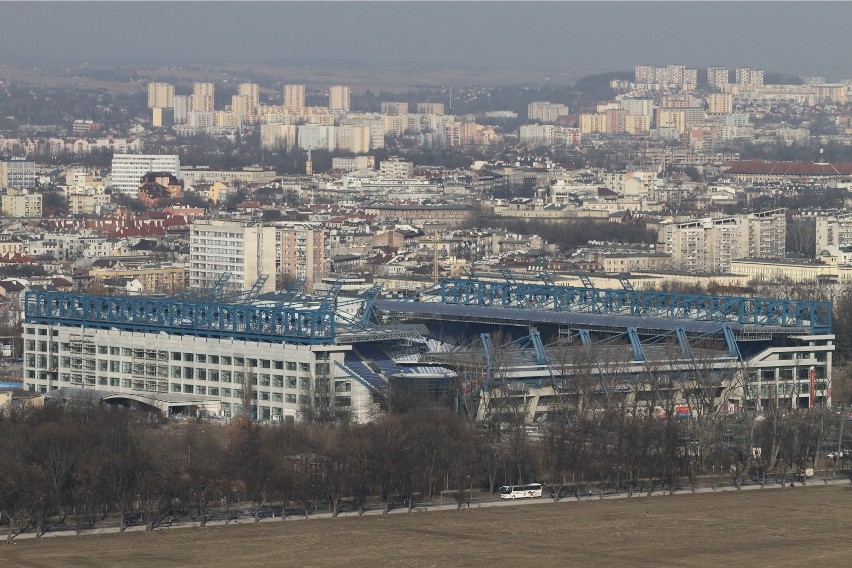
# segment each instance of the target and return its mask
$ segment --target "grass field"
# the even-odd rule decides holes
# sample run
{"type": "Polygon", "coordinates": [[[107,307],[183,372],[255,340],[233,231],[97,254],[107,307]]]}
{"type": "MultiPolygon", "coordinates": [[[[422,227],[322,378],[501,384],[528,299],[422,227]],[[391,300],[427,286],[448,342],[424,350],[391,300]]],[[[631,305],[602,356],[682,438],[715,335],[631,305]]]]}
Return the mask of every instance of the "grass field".
{"type": "Polygon", "coordinates": [[[195,529],[173,529],[151,533],[34,539],[0,546],[0,565],[13,567],[72,566],[100,567],[173,566],[223,567],[332,566],[456,566],[487,567],[510,566],[651,566],[836,567],[852,565],[852,485],[688,495],[581,502],[565,501],[557,504],[547,501],[535,505],[279,523],[246,524],[195,529]]]}

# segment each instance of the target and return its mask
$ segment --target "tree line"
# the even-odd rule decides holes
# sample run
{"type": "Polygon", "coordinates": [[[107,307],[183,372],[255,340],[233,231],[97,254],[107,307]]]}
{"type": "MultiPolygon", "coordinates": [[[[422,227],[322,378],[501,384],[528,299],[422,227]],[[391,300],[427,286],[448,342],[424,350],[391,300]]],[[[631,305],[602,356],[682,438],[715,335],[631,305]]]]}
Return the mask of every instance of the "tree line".
{"type": "Polygon", "coordinates": [[[670,407],[664,414],[642,413],[613,397],[608,404],[565,411],[559,419],[534,429],[499,406],[491,416],[477,422],[443,408],[422,405],[405,412],[390,412],[367,424],[290,422],[262,426],[239,417],[229,424],[206,422],[174,423],[142,411],[78,401],[59,406],[5,408],[0,415],[0,523],[7,527],[7,539],[28,530],[40,536],[57,525],[78,532],[116,522],[121,533],[136,520],[151,530],[173,518],[189,519],[203,526],[216,514],[230,520],[239,508],[256,522],[273,510],[308,516],[321,508],[335,518],[343,511],[411,509],[444,491],[461,507],[476,490],[493,493],[502,485],[544,482],[553,488],[553,498],[611,491],[637,492],[684,483],[694,488],[700,479],[739,485],[750,476],[775,472],[788,477],[814,463],[821,441],[833,425],[827,412],[805,411],[773,412],[756,422],[741,414],[698,420],[684,420],[670,407]]]}

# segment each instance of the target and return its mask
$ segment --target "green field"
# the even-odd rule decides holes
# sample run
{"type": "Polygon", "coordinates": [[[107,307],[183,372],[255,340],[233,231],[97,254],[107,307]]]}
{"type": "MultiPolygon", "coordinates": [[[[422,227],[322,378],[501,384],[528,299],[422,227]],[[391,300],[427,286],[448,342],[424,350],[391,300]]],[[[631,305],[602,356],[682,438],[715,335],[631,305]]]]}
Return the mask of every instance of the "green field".
{"type": "Polygon", "coordinates": [[[185,566],[211,567],[338,566],[614,566],[718,566],[827,567],[852,565],[852,485],[780,489],[583,502],[565,501],[555,504],[546,500],[534,505],[348,518],[163,530],[152,533],[132,533],[82,537],[70,536],[23,540],[10,545],[0,545],[0,562],[4,566],[84,566],[88,567],[185,566]]]}

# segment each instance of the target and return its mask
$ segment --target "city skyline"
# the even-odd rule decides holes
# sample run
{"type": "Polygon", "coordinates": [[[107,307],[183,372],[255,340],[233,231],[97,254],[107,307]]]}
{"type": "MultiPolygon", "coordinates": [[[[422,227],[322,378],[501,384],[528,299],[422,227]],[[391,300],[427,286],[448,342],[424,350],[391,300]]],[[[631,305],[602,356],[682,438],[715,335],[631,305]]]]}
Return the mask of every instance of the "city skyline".
{"type": "Polygon", "coordinates": [[[452,4],[439,2],[99,2],[5,2],[0,5],[0,49],[5,63],[78,63],[179,64],[193,62],[214,62],[274,64],[282,62],[349,67],[476,68],[530,69],[580,74],[631,69],[638,60],[657,65],[671,60],[692,67],[747,65],[785,73],[819,73],[837,77],[849,75],[849,65],[830,55],[844,52],[850,43],[843,28],[852,15],[852,5],[840,3],[762,2],[737,3],[729,2],[465,2],[452,4]],[[148,41],[126,41],[131,29],[143,35],[148,41]]]}

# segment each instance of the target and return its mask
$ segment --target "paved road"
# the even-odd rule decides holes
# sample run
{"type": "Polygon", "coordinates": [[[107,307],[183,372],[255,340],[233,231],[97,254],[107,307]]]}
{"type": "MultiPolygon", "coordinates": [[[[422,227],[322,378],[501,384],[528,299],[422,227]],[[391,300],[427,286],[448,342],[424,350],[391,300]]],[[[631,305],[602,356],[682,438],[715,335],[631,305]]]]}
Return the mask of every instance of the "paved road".
{"type": "MultiPolygon", "coordinates": [[[[670,495],[667,490],[656,489],[652,492],[634,493],[632,499],[645,499],[650,497],[686,495],[696,493],[730,492],[738,490],[733,485],[726,486],[703,484],[696,487],[694,493],[688,486],[677,489],[670,495]]],[[[479,508],[521,506],[553,501],[547,494],[541,498],[531,499],[505,500],[498,497],[487,497],[474,499],[468,504],[466,500],[462,507],[479,508]]],[[[584,495],[580,497],[567,497],[560,500],[558,504],[568,506],[579,501],[590,501],[620,499],[628,499],[627,492],[607,493],[602,497],[593,491],[592,495],[584,495]]],[[[441,501],[428,501],[418,503],[413,512],[422,513],[440,510],[454,510],[459,508],[458,504],[452,499],[441,501]]],[[[221,526],[229,524],[250,524],[254,522],[248,508],[244,506],[233,509],[243,511],[236,520],[209,520],[206,526],[221,526]]],[[[804,487],[800,482],[795,484],[796,489],[850,483],[849,478],[812,478],[804,487]]],[[[84,530],[82,534],[114,534],[119,532],[118,519],[113,519],[99,524],[96,528],[84,530]]],[[[307,519],[295,509],[287,509],[288,513],[283,519],[278,511],[277,516],[268,516],[258,521],[263,523],[276,522],[293,522],[307,519]]],[[[199,522],[181,518],[157,527],[157,531],[201,526],[199,522]]],[[[73,527],[49,530],[42,537],[70,536],[75,534],[73,527]]],[[[310,515],[308,520],[333,518],[330,512],[318,512],[310,515]]],[[[16,540],[36,538],[36,534],[31,530],[12,537],[16,540]]],[[[135,524],[128,527],[125,532],[142,532],[146,530],[145,524],[135,524]]],[[[364,512],[361,516],[375,516],[383,514],[381,508],[374,508],[364,512]]],[[[759,484],[742,485],[742,491],[762,490],[759,484]]],[[[387,514],[397,514],[408,513],[407,507],[393,508],[387,514]]],[[[340,512],[339,517],[359,517],[358,512],[352,511],[340,512]]],[[[768,490],[782,488],[778,483],[765,484],[763,489],[768,490]]]]}

